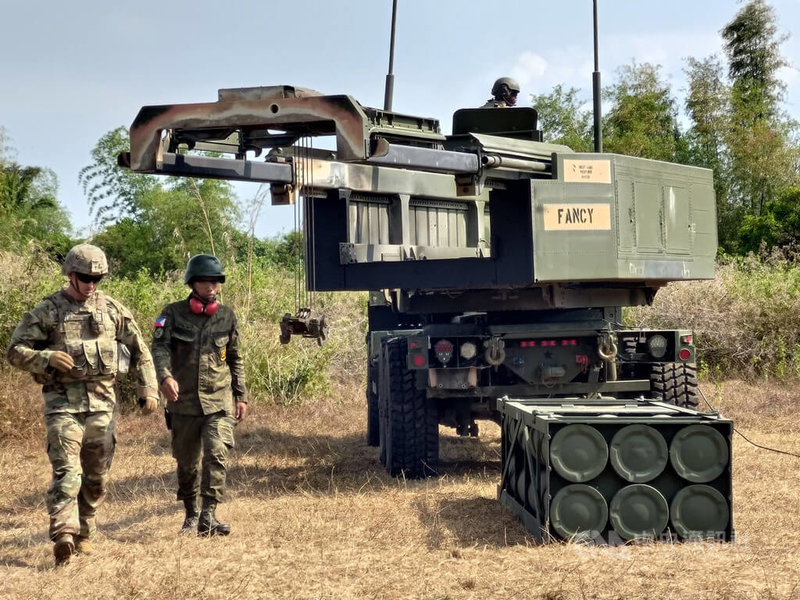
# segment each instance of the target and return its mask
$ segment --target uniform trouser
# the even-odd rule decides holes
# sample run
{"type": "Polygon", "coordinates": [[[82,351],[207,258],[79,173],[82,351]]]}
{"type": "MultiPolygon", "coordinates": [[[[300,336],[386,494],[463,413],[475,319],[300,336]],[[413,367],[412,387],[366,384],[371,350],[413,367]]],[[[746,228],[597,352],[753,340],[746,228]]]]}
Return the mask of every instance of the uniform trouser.
{"type": "Polygon", "coordinates": [[[171,418],[173,455],[177,462],[177,471],[178,487],[177,496],[179,500],[196,497],[198,493],[202,496],[219,502],[225,492],[227,463],[230,449],[234,447],[234,429],[237,421],[223,411],[208,415],[196,416],[172,414],[171,418]],[[198,473],[202,455],[202,478],[198,485],[198,473]]]}
{"type": "Polygon", "coordinates": [[[112,412],[87,412],[83,413],[58,413],[45,415],[47,434],[47,451],[52,467],[52,481],[45,498],[50,519],[49,535],[52,541],[64,533],[89,538],[96,531],[95,514],[105,497],[107,480],[115,445],[112,412]]]}

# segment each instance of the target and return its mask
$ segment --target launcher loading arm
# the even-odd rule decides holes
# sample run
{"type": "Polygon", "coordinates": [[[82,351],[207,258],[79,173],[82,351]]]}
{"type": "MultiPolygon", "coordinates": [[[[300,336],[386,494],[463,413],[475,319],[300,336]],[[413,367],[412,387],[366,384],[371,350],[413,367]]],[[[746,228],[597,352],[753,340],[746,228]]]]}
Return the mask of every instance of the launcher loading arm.
{"type": "Polygon", "coordinates": [[[312,192],[344,188],[361,192],[407,194],[450,199],[478,194],[489,171],[494,179],[549,176],[551,152],[565,147],[517,141],[513,143],[490,135],[466,135],[455,144],[440,133],[438,121],[386,112],[363,106],[347,95],[323,96],[309,90],[287,86],[220,90],[218,102],[208,103],[143,106],[130,128],[131,152],[120,154],[119,165],[144,173],[262,182],[272,184],[273,204],[291,203],[304,186],[312,192]],[[318,150],[294,144],[308,138],[335,136],[336,150],[318,150]],[[188,151],[204,151],[218,156],[192,154],[188,151]],[[259,157],[266,151],[263,160],[251,160],[249,156],[259,157]]]}

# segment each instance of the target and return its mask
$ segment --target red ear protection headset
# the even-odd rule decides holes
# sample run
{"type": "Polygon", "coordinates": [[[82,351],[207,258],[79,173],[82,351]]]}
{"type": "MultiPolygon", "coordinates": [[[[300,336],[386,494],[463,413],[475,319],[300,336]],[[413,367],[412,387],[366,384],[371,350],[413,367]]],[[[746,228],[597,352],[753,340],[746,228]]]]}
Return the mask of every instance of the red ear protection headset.
{"type": "Polygon", "coordinates": [[[219,303],[215,300],[206,304],[205,304],[192,295],[189,300],[189,304],[191,311],[195,314],[204,314],[208,316],[211,316],[216,313],[219,307],[219,303]]]}

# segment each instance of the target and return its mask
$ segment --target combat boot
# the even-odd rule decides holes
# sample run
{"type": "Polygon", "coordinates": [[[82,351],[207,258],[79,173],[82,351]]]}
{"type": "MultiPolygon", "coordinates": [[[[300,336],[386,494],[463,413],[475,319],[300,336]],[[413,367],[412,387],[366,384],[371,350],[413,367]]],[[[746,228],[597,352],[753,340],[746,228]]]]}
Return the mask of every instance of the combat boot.
{"type": "Polygon", "coordinates": [[[77,537],[74,539],[75,545],[75,553],[85,555],[90,555],[95,554],[95,549],[93,545],[89,539],[85,537],[77,537]]]}
{"type": "Polygon", "coordinates": [[[54,551],[55,563],[56,567],[63,566],[68,564],[73,554],[75,554],[75,546],[73,536],[70,534],[62,534],[55,540],[54,551]]]}
{"type": "Polygon", "coordinates": [[[183,534],[193,533],[197,531],[198,525],[199,515],[196,496],[183,499],[185,510],[185,518],[180,533],[183,534]]]}
{"type": "Polygon", "coordinates": [[[226,536],[229,535],[231,530],[230,525],[218,522],[215,515],[215,510],[217,502],[212,499],[204,497],[202,501],[202,509],[199,517],[198,528],[198,536],[207,537],[218,535],[226,536]]]}

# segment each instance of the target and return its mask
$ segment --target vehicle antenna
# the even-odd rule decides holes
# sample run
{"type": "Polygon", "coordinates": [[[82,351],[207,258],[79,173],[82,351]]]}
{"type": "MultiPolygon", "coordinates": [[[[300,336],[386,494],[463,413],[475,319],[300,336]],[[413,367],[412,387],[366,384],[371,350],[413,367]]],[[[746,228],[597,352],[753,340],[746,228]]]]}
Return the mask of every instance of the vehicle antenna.
{"type": "Polygon", "coordinates": [[[390,40],[389,64],[388,73],[386,77],[385,87],[384,110],[390,111],[392,109],[393,87],[394,79],[393,68],[395,37],[396,22],[397,0],[393,0],[391,29],[390,40]]]}
{"type": "Polygon", "coordinates": [[[597,7],[597,0],[593,0],[594,63],[593,82],[593,99],[594,121],[594,150],[599,153],[603,151],[602,139],[601,116],[601,75],[599,70],[598,47],[598,30],[597,7]]]}

